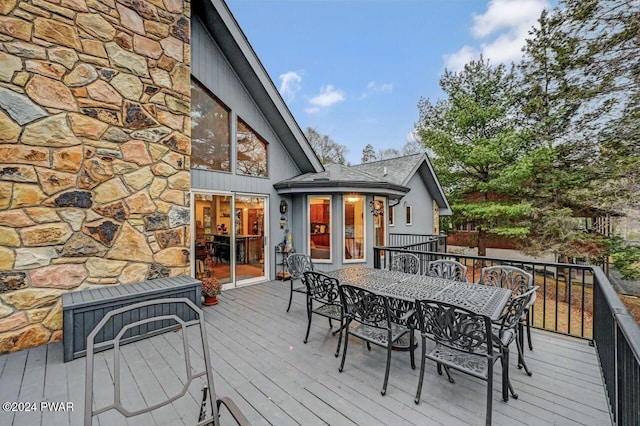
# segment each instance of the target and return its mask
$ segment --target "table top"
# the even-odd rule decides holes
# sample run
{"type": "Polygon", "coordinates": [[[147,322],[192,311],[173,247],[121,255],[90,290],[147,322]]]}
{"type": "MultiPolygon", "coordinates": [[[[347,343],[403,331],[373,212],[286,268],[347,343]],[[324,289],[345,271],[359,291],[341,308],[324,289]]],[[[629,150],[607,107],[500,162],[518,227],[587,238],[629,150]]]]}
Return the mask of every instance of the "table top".
{"type": "Polygon", "coordinates": [[[461,282],[440,278],[421,275],[414,275],[401,272],[362,267],[348,267],[326,273],[332,277],[337,278],[341,284],[348,284],[364,288],[373,292],[408,301],[414,301],[418,299],[432,299],[456,305],[470,310],[476,313],[489,316],[493,320],[498,319],[509,300],[511,293],[510,289],[461,282]]]}

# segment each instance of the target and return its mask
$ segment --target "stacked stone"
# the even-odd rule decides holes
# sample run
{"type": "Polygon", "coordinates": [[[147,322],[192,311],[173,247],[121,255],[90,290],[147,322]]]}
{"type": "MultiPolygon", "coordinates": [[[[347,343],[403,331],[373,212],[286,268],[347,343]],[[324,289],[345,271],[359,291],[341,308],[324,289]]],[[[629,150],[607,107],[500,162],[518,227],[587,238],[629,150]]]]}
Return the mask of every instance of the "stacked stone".
{"type": "Polygon", "coordinates": [[[61,339],[62,320],[61,293],[92,287],[136,282],[141,280],[189,273],[190,107],[190,4],[179,0],[1,0],[0,5],[0,353],[17,350],[61,339]]]}

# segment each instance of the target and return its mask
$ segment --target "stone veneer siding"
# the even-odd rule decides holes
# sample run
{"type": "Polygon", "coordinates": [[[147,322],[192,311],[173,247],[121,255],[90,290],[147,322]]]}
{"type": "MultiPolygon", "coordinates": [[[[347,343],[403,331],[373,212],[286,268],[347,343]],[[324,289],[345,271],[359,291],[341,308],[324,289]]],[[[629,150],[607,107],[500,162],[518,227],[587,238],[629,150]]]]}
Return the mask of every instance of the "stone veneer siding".
{"type": "Polygon", "coordinates": [[[61,293],[100,286],[131,283],[154,278],[189,273],[190,107],[190,3],[179,0],[0,0],[0,353],[14,351],[62,339],[61,293]]]}

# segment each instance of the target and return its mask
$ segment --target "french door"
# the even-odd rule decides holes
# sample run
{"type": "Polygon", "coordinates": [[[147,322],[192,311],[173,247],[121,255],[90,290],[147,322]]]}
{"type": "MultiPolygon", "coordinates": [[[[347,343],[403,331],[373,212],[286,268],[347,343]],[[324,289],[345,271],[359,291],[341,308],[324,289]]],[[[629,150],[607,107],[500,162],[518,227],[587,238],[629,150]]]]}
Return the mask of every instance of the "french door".
{"type": "Polygon", "coordinates": [[[251,194],[229,193],[210,193],[193,191],[193,233],[193,268],[196,278],[212,276],[221,281],[227,288],[264,280],[268,275],[267,267],[269,263],[267,257],[270,253],[266,249],[268,242],[268,196],[251,194]]]}

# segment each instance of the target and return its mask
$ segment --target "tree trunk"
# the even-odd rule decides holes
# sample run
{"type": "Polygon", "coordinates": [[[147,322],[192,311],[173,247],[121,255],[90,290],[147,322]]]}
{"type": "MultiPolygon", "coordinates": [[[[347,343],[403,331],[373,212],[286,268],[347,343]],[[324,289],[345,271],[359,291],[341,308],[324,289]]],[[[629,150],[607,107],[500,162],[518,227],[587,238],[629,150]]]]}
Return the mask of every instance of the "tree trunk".
{"type": "Polygon", "coordinates": [[[478,230],[478,250],[477,255],[480,256],[486,256],[486,244],[487,234],[486,230],[482,229],[478,230]]]}

